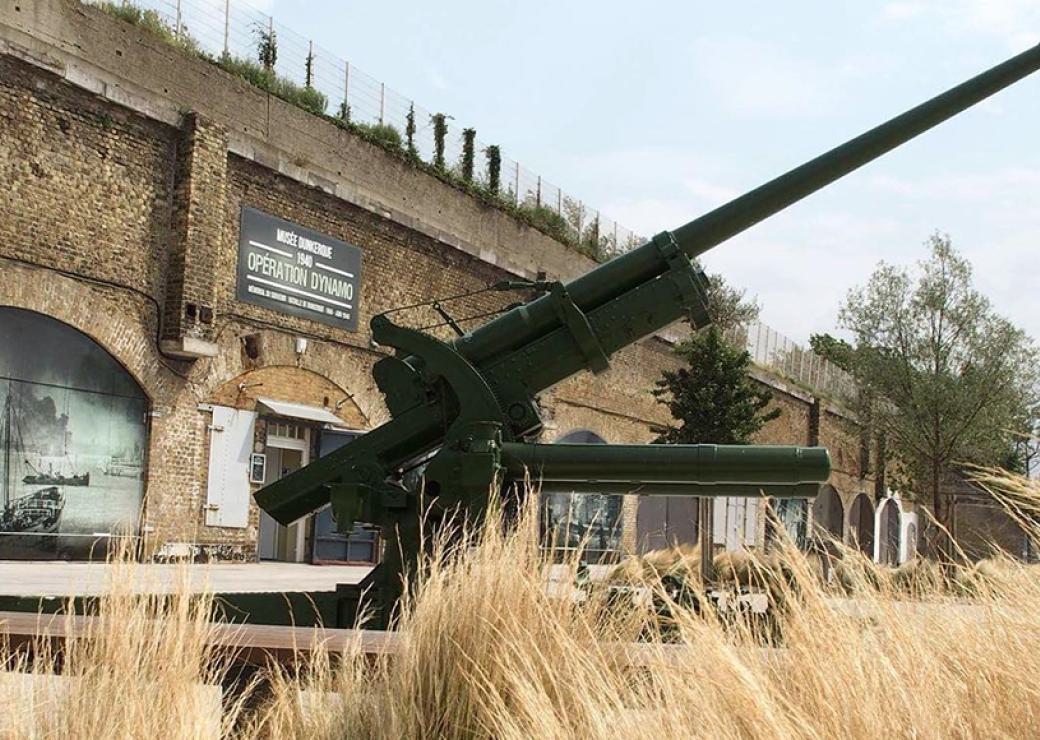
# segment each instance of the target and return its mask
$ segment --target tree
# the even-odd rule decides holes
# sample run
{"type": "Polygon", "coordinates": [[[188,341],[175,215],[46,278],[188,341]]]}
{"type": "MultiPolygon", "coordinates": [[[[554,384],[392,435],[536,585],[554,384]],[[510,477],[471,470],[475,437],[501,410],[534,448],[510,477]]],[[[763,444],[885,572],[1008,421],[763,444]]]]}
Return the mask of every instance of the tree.
{"type": "Polygon", "coordinates": [[[728,283],[723,276],[713,273],[708,275],[708,312],[712,320],[712,326],[716,327],[724,334],[746,325],[758,318],[760,309],[756,301],[747,299],[744,290],[735,288],[728,283]]]}
{"type": "MultiPolygon", "coordinates": [[[[994,312],[988,300],[973,287],[971,265],[954,250],[948,236],[935,234],[927,242],[931,258],[919,263],[913,275],[908,269],[881,263],[865,286],[851,290],[840,312],[840,322],[856,337],[856,350],[852,355],[852,370],[863,387],[862,397],[870,400],[869,417],[886,439],[897,462],[895,481],[910,492],[927,495],[936,520],[945,527],[949,524],[948,506],[942,495],[943,481],[959,463],[998,464],[1006,460],[1012,445],[1012,430],[1020,429],[1025,412],[1034,402],[1036,353],[1027,335],[994,312]]],[[[943,553],[949,545],[941,534],[933,544],[943,553]]]]}
{"type": "Polygon", "coordinates": [[[846,341],[834,337],[828,333],[812,334],[809,340],[810,347],[816,355],[847,371],[851,371],[853,360],[854,347],[846,341]]]}
{"type": "Polygon", "coordinates": [[[751,359],[748,351],[735,348],[725,341],[719,328],[712,326],[677,346],[676,350],[686,365],[675,371],[663,371],[661,379],[656,382],[653,393],[658,403],[665,404],[676,423],[653,430],[660,433],[654,443],[677,444],[715,443],[720,444],[748,444],[753,436],[762,426],[780,415],[780,409],[766,411],[773,394],[749,377],[751,359]]]}

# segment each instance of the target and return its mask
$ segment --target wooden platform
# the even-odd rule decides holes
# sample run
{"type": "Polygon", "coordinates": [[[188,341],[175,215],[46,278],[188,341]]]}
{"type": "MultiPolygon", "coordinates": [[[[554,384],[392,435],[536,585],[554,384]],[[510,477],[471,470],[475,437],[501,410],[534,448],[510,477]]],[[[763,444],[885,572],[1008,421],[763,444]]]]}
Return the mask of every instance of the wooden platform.
{"type": "MultiPolygon", "coordinates": [[[[214,624],[211,644],[218,648],[225,649],[239,661],[253,663],[262,663],[272,659],[284,662],[309,655],[319,645],[333,655],[338,655],[347,651],[360,650],[363,654],[378,655],[395,652],[400,637],[395,633],[371,630],[360,630],[244,624],[214,624]]],[[[81,638],[90,635],[97,617],[71,616],[0,611],[0,642],[4,642],[16,649],[39,640],[45,640],[57,649],[68,638],[81,638]]]]}
{"type": "Polygon", "coordinates": [[[191,592],[207,591],[220,594],[265,593],[299,593],[334,592],[339,584],[357,584],[370,572],[371,566],[317,566],[301,563],[264,562],[258,563],[184,564],[135,564],[129,569],[96,562],[30,561],[0,561],[0,597],[64,598],[98,596],[106,591],[113,578],[131,575],[134,591],[141,593],[169,593],[186,587],[191,592]]]}

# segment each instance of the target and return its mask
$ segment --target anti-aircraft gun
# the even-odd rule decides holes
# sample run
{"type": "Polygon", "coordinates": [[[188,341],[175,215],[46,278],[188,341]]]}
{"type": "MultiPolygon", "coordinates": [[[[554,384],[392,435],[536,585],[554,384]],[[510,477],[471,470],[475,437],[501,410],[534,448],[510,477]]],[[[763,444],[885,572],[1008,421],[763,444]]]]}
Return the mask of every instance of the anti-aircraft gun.
{"type": "Polygon", "coordinates": [[[478,517],[492,496],[529,476],[543,491],[640,493],[649,495],[813,497],[830,472],[826,449],[782,446],[534,444],[542,425],[536,398],[541,392],[583,370],[605,372],[611,354],[685,317],[695,329],[709,324],[705,276],[690,262],[704,252],[1037,70],[1040,66],[1040,45],[1018,55],[704,215],[598,267],[567,284],[551,281],[506,281],[495,287],[505,290],[531,290],[542,293],[450,343],[417,329],[396,325],[384,313],[371,318],[372,340],[395,353],[375,363],[373,375],[393,419],[256,493],[258,504],[285,525],[330,503],[340,532],[350,532],[356,522],[379,524],[387,546],[374,583],[387,610],[399,594],[402,571],[413,566],[421,549],[420,516],[431,530],[450,511],[478,517]]]}

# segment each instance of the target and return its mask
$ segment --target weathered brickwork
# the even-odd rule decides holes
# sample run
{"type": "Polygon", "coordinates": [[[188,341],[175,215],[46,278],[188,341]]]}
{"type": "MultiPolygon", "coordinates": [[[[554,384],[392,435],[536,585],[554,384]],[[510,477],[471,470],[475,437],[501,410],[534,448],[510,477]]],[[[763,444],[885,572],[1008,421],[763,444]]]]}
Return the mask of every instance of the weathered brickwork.
{"type": "MultiPolygon", "coordinates": [[[[246,528],[207,527],[205,513],[212,404],[253,410],[259,396],[330,409],[350,428],[369,429],[388,417],[369,371],[382,352],[371,346],[367,323],[375,312],[484,288],[498,280],[543,269],[564,278],[591,266],[584,258],[454,190],[278,100],[262,97],[268,120],[300,132],[298,164],[267,147],[291,145],[276,126],[247,147],[244,137],[262,135],[239,127],[231,100],[247,110],[258,93],[195,60],[184,60],[91,9],[73,11],[59,0],[46,1],[62,11],[61,24],[76,23],[84,65],[132,74],[125,57],[143,58],[137,44],[162,56],[166,69],[141,68],[141,87],[160,85],[179,107],[189,92],[203,103],[170,119],[170,105],[117,104],[64,79],[74,75],[0,53],[0,304],[35,310],[78,328],[114,355],[146,391],[151,408],[143,533],[146,553],[190,542],[233,557],[255,558],[259,513],[253,505],[246,528]],[[351,333],[235,300],[235,283],[241,207],[251,206],[359,246],[364,253],[358,332],[351,333]],[[330,163],[343,178],[363,168],[367,194],[383,188],[394,208],[379,209],[346,186],[316,181],[305,168],[330,163]],[[157,340],[204,339],[213,355],[185,362],[161,351],[157,340]],[[404,211],[413,204],[443,203],[426,223],[404,211]],[[103,41],[119,38],[119,55],[102,56],[103,41]],[[203,75],[213,94],[200,85],[186,91],[191,75],[203,75]],[[495,249],[471,249],[479,236],[495,249]],[[340,162],[344,149],[356,160],[340,162]],[[299,353],[298,337],[310,340],[299,353]]],[[[572,431],[589,430],[616,444],[651,441],[651,427],[668,419],[649,391],[661,370],[677,363],[666,341],[653,337],[618,354],[603,375],[580,374],[547,392],[541,400],[549,422],[542,439],[549,442],[572,431]]],[[[814,423],[811,396],[762,375],[775,390],[774,404],[784,412],[755,441],[805,445],[816,434],[837,453],[834,486],[844,495],[867,489],[859,477],[859,432],[847,417],[824,410],[814,423]]],[[[486,291],[447,305],[456,317],[486,314],[526,296],[486,291]]],[[[394,317],[418,327],[438,321],[431,311],[411,311],[394,317]]],[[[625,507],[627,542],[634,542],[635,497],[625,507]]]]}

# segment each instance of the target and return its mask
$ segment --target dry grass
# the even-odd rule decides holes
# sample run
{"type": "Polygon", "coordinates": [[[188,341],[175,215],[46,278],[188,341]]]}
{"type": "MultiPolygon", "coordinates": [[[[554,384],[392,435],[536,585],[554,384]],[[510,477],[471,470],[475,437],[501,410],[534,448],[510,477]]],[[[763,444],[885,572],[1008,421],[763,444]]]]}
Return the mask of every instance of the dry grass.
{"type": "MultiPolygon", "coordinates": [[[[234,705],[225,712],[224,731],[245,737],[372,738],[527,738],[708,737],[713,738],[1038,737],[1040,726],[1040,579],[1034,569],[1003,559],[943,569],[923,563],[887,571],[847,553],[829,584],[822,583],[818,564],[790,550],[768,558],[731,558],[731,583],[768,590],[783,608],[774,611],[775,629],[763,630],[752,615],[671,606],[666,644],[651,603],[614,600],[606,589],[592,589],[584,603],[546,593],[546,560],[537,547],[531,516],[510,532],[487,526],[458,558],[437,547],[419,592],[406,604],[402,618],[403,651],[392,658],[364,658],[357,649],[336,666],[321,654],[310,666],[272,672],[261,702],[249,714],[234,705]],[[644,640],[637,652],[622,644],[644,640]]],[[[199,683],[219,683],[224,666],[213,667],[205,644],[207,603],[178,596],[163,607],[118,592],[106,601],[110,617],[95,641],[72,648],[64,671],[85,679],[49,715],[53,722],[40,737],[201,737],[213,732],[207,720],[192,716],[199,683]]],[[[697,573],[695,557],[679,554],[656,556],[625,565],[626,580],[666,601],[661,575],[671,572],[697,573]]],[[[989,472],[986,484],[999,497],[1015,501],[1027,526],[1040,495],[1037,484],[989,472]]]]}

